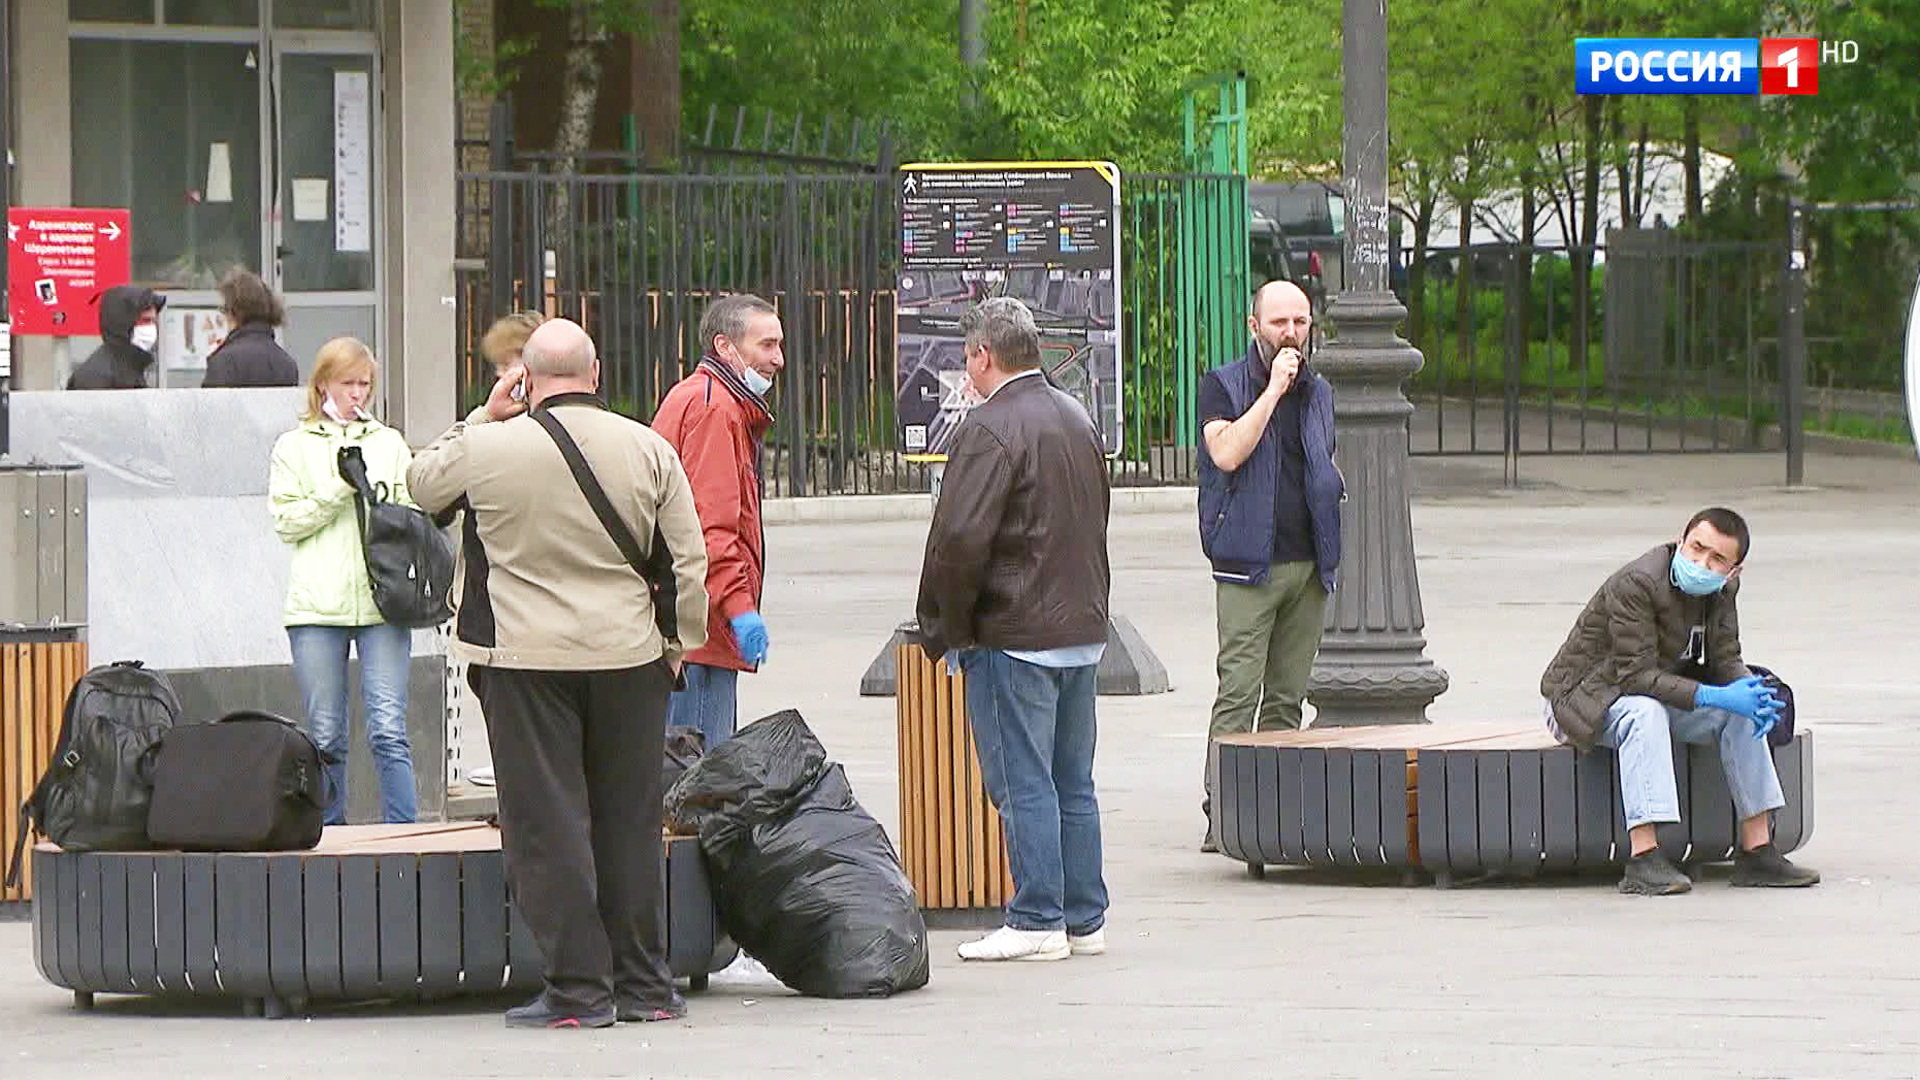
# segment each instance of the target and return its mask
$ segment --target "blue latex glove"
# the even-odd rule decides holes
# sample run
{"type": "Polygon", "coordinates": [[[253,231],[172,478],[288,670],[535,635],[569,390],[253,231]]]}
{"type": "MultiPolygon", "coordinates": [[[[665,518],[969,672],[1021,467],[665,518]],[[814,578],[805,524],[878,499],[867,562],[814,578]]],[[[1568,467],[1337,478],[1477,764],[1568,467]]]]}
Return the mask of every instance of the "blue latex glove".
{"type": "Polygon", "coordinates": [[[733,617],[729,621],[744,660],[755,665],[765,662],[768,653],[769,639],[765,621],[759,613],[752,611],[733,617]]]}
{"type": "Polygon", "coordinates": [[[1718,708],[1733,712],[1770,727],[1776,721],[1783,702],[1775,696],[1759,676],[1748,676],[1726,686],[1700,685],[1696,693],[1695,708],[1718,708]]]}

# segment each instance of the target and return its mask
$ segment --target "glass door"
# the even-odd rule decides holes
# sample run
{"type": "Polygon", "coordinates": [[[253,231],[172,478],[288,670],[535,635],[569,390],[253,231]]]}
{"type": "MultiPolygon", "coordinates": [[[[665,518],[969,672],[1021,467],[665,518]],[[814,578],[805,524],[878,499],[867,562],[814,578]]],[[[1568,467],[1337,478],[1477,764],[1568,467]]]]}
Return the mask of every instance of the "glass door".
{"type": "Polygon", "coordinates": [[[313,40],[299,39],[274,45],[274,141],[275,207],[271,219],[276,286],[288,307],[284,345],[308,374],[321,344],[335,336],[350,335],[365,341],[379,354],[379,222],[380,172],[377,57],[371,42],[361,45],[316,34],[313,40]]]}

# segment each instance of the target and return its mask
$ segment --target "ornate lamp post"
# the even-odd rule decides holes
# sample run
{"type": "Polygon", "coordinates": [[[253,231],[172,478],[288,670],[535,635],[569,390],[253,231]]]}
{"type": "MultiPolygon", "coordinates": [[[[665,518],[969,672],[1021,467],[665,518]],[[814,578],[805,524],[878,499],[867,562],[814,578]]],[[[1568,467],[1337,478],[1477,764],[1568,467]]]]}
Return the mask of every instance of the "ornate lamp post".
{"type": "Polygon", "coordinates": [[[1407,420],[1413,410],[1401,383],[1422,367],[1422,356],[1394,329],[1407,313],[1388,288],[1387,111],[1386,0],[1343,0],[1344,146],[1347,284],[1325,312],[1338,337],[1318,352],[1314,362],[1336,387],[1337,460],[1348,484],[1349,498],[1342,508],[1343,559],[1336,592],[1327,608],[1322,646],[1308,691],[1320,725],[1424,723],[1426,707],[1448,687],[1448,674],[1425,656],[1424,622],[1415,563],[1408,494],[1407,420]]]}

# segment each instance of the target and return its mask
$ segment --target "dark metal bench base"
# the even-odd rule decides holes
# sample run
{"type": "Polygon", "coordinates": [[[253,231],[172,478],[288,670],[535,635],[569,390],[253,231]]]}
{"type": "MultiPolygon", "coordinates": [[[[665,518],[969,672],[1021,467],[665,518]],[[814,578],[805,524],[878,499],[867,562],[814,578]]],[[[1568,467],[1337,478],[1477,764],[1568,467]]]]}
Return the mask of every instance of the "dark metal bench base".
{"type": "MultiPolygon", "coordinates": [[[[1516,733],[1447,738],[1446,727],[1433,727],[1425,735],[1402,728],[1344,729],[1344,733],[1303,732],[1234,737],[1219,742],[1215,831],[1223,854],[1246,863],[1257,878],[1267,865],[1398,868],[1427,874],[1441,887],[1484,875],[1531,877],[1550,872],[1618,871],[1628,852],[1615,757],[1606,750],[1588,754],[1516,733]]],[[[1661,849],[1677,863],[1695,865],[1729,860],[1736,852],[1738,823],[1714,747],[1692,746],[1674,756],[1683,822],[1659,827],[1661,849]]],[[[1774,815],[1774,842],[1783,853],[1804,846],[1814,830],[1813,736],[1803,729],[1792,744],[1773,751],[1787,805],[1774,815]]]]}
{"type": "MultiPolygon", "coordinates": [[[[313,1000],[433,1000],[465,995],[538,990],[543,984],[541,957],[530,932],[509,903],[497,833],[484,825],[419,827],[417,851],[391,827],[331,828],[317,851],[281,854],[69,853],[44,845],[34,850],[33,954],[46,981],[73,991],[77,1008],[92,1008],[95,993],[213,996],[238,999],[244,1016],[278,1018],[303,1012],[313,1000]]],[[[662,846],[667,878],[669,968],[698,992],[737,952],[723,935],[697,839],[675,837],[662,846]]]]}

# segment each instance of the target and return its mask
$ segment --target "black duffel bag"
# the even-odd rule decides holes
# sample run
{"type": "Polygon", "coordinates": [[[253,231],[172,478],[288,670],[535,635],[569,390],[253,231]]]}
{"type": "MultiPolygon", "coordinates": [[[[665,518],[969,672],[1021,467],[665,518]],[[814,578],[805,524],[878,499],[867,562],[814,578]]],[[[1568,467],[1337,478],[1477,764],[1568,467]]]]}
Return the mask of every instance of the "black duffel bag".
{"type": "Polygon", "coordinates": [[[154,789],[147,827],[148,838],[158,848],[197,851],[287,851],[313,848],[320,840],[325,809],[330,800],[324,757],[310,737],[289,719],[261,711],[238,711],[213,723],[177,725],[162,741],[154,768],[154,789]]]}

